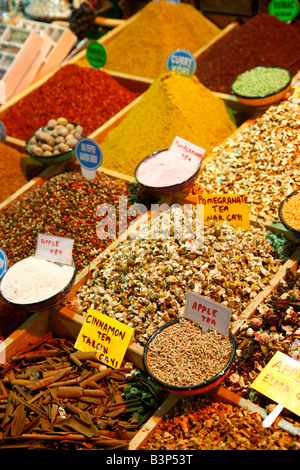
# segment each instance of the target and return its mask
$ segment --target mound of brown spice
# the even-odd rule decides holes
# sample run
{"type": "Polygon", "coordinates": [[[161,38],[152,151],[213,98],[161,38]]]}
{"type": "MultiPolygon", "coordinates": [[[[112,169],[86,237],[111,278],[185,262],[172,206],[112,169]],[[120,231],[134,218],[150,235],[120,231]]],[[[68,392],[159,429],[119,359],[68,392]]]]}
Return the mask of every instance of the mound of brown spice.
{"type": "Polygon", "coordinates": [[[203,169],[199,175],[197,182],[205,193],[237,193],[244,192],[248,194],[251,213],[254,217],[258,216],[266,220],[277,220],[280,203],[285,197],[300,186],[300,178],[299,167],[300,157],[298,152],[300,123],[299,116],[299,105],[291,97],[276,106],[270,106],[263,114],[237,133],[233,139],[227,139],[224,143],[214,150],[214,156],[203,169]]]}
{"type": "Polygon", "coordinates": [[[149,369],[155,378],[168,385],[183,387],[192,386],[205,382],[213,378],[225,368],[228,363],[232,350],[230,338],[220,334],[215,330],[210,330],[204,333],[200,326],[193,322],[182,317],[180,320],[164,328],[153,337],[148,344],[147,359],[149,369]]]}

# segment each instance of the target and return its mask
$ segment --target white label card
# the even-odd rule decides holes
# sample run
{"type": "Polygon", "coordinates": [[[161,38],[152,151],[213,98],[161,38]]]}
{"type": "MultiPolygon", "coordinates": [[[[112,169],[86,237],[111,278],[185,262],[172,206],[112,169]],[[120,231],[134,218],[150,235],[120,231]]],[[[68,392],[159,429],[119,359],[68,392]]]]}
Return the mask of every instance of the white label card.
{"type": "Polygon", "coordinates": [[[208,298],[187,290],[187,294],[184,317],[198,323],[203,326],[203,331],[207,331],[207,329],[215,330],[224,335],[229,336],[229,328],[231,313],[231,309],[208,298]]]}
{"type": "Polygon", "coordinates": [[[201,161],[206,150],[180,137],[176,136],[171,145],[169,149],[172,153],[178,156],[185,161],[188,165],[196,170],[199,166],[199,160],[201,161]]]}
{"type": "Polygon", "coordinates": [[[46,259],[46,260],[68,265],[72,265],[72,252],[73,248],[74,240],[68,238],[46,234],[39,233],[37,239],[37,243],[35,255],[38,258],[46,259]]]}

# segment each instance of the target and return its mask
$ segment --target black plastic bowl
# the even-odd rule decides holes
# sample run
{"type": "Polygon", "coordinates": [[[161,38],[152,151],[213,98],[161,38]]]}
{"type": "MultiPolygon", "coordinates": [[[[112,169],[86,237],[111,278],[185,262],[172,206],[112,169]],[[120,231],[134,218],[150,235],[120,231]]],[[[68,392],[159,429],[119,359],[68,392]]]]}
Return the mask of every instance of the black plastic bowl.
{"type": "Polygon", "coordinates": [[[174,195],[182,191],[187,189],[193,185],[197,179],[198,176],[202,165],[202,161],[203,160],[199,159],[199,165],[195,172],[187,179],[173,185],[168,186],[160,187],[149,186],[142,183],[139,179],[137,175],[140,168],[144,163],[147,159],[153,158],[157,155],[168,150],[169,149],[165,149],[160,151],[154,152],[143,159],[137,166],[135,170],[135,178],[138,183],[147,191],[153,194],[158,195],[174,195]]]}
{"type": "Polygon", "coordinates": [[[287,201],[293,196],[295,196],[298,192],[299,194],[300,189],[298,189],[287,196],[285,199],[281,201],[278,212],[279,216],[281,222],[284,226],[291,234],[297,238],[300,238],[300,230],[298,230],[289,225],[285,220],[283,214],[283,207],[286,202],[287,201]]]}
{"type": "Polygon", "coordinates": [[[277,102],[281,100],[286,94],[291,86],[291,82],[293,77],[290,71],[284,67],[274,66],[259,66],[248,70],[238,75],[233,81],[231,85],[231,91],[233,95],[237,97],[237,98],[241,103],[249,106],[260,107],[267,106],[277,102]],[[269,94],[258,96],[252,97],[240,94],[234,91],[234,85],[238,78],[242,75],[259,68],[271,68],[282,69],[287,71],[289,75],[289,79],[287,83],[282,87],[269,94]]]}
{"type": "Polygon", "coordinates": [[[180,321],[181,317],[171,321],[156,330],[151,336],[147,342],[144,348],[143,355],[143,364],[146,372],[155,383],[168,392],[173,393],[180,395],[197,395],[206,392],[219,385],[225,378],[230,370],[235,354],[236,348],[235,339],[232,333],[229,330],[229,334],[231,345],[231,353],[227,364],[217,375],[206,381],[201,383],[189,386],[177,386],[171,385],[161,381],[152,373],[150,368],[148,364],[148,357],[149,345],[156,335],[159,335],[162,330],[169,327],[175,323],[180,321]]]}
{"type": "MultiPolygon", "coordinates": [[[[42,311],[53,307],[58,304],[64,300],[71,290],[74,284],[77,270],[74,261],[72,261],[72,265],[74,269],[73,275],[70,280],[65,287],[55,294],[48,298],[37,302],[27,304],[14,302],[5,298],[1,289],[1,283],[0,286],[0,292],[3,298],[10,304],[24,308],[25,310],[29,312],[42,311]]],[[[5,274],[2,279],[3,280],[6,274],[5,274]]]]}

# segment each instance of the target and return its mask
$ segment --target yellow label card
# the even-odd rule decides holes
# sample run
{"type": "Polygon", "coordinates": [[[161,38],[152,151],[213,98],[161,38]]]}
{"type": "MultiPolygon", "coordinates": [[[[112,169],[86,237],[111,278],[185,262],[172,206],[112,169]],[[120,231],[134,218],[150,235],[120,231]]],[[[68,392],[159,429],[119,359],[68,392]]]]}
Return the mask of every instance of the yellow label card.
{"type": "Polygon", "coordinates": [[[276,352],[276,353],[266,366],[257,377],[252,384],[252,388],[263,394],[296,414],[300,416],[300,362],[286,355],[279,351],[276,352]]]}
{"type": "Polygon", "coordinates": [[[97,358],[102,362],[111,367],[116,368],[120,367],[133,333],[134,329],[93,309],[88,310],[86,317],[75,343],[75,348],[81,351],[97,351],[97,358]]]}
{"type": "Polygon", "coordinates": [[[233,226],[249,230],[250,226],[249,208],[248,201],[248,196],[245,194],[197,194],[197,203],[204,205],[204,220],[214,220],[221,223],[226,223],[233,226]]]}

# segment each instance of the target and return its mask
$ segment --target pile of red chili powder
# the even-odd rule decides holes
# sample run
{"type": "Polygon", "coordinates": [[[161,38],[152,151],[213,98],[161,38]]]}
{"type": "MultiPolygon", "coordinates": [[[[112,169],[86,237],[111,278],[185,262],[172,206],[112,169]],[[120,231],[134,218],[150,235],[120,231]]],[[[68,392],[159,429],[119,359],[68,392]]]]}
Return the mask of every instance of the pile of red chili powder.
{"type": "Polygon", "coordinates": [[[122,86],[110,75],[98,69],[81,67],[75,64],[70,64],[62,67],[42,85],[17,102],[0,116],[6,128],[7,135],[24,140],[39,128],[45,125],[52,118],[64,117],[70,122],[74,122],[83,126],[86,136],[101,126],[136,98],[139,94],[131,91],[122,86]]]}
{"type": "Polygon", "coordinates": [[[292,23],[287,23],[280,20],[275,16],[267,14],[259,14],[250,19],[245,23],[234,28],[204,52],[197,60],[197,69],[196,74],[199,79],[205,86],[213,91],[230,94],[231,90],[230,86],[235,77],[241,73],[256,66],[267,65],[274,65],[284,67],[290,70],[294,76],[300,68],[300,55],[295,51],[299,51],[300,35],[300,21],[296,20],[292,23]]]}

